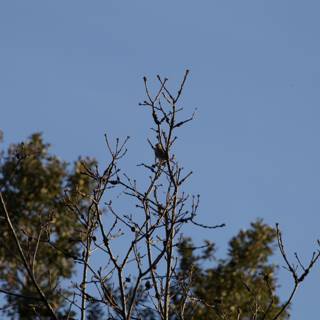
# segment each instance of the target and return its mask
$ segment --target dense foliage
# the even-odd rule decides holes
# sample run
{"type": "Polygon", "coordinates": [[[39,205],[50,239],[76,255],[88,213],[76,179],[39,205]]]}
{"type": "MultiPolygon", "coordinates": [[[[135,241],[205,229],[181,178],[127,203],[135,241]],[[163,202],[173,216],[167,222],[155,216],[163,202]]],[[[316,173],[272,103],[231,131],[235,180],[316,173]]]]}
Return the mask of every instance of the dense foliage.
{"type": "MultiPolygon", "coordinates": [[[[190,238],[184,239],[179,247],[180,257],[180,264],[176,288],[176,309],[182,308],[184,300],[184,294],[188,291],[193,299],[188,298],[187,302],[184,306],[186,310],[186,319],[250,319],[255,314],[255,319],[272,319],[281,308],[280,300],[275,291],[277,287],[276,266],[270,262],[270,257],[274,253],[276,236],[276,231],[258,219],[248,230],[242,231],[230,240],[228,254],[225,259],[217,259],[215,255],[215,245],[207,242],[200,254],[195,253],[200,250],[196,250],[190,238]],[[264,313],[269,310],[265,318],[264,313]]],[[[279,319],[284,319],[288,317],[288,313],[283,313],[279,319]]]]}
{"type": "MultiPolygon", "coordinates": [[[[43,142],[42,135],[37,133],[32,135],[24,144],[12,144],[6,153],[2,151],[0,167],[0,182],[1,190],[13,223],[23,249],[39,284],[52,303],[62,314],[65,306],[65,301],[61,295],[68,296],[68,289],[60,287],[61,281],[72,276],[74,268],[74,259],[78,254],[79,226],[77,218],[69,212],[65,202],[65,190],[88,192],[90,188],[90,183],[86,176],[80,174],[80,165],[78,160],[70,171],[68,164],[49,152],[50,145],[43,142]]],[[[31,297],[37,297],[36,291],[23,265],[13,238],[9,231],[8,226],[4,221],[0,225],[0,271],[1,287],[12,294],[6,296],[7,302],[4,310],[7,315],[12,316],[19,314],[20,319],[31,319],[39,315],[43,320],[47,315],[47,310],[31,297]]],[[[85,203],[79,204],[80,212],[86,209],[85,203]]],[[[0,209],[1,217],[5,213],[0,209]]],[[[76,197],[73,201],[77,201],[76,197]]]]}

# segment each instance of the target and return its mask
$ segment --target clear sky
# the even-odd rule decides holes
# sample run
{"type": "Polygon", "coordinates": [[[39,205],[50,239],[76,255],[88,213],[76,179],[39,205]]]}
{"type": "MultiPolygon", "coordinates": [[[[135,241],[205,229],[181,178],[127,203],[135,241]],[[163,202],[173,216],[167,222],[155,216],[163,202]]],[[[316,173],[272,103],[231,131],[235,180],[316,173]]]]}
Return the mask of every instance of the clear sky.
{"type": "MultiPolygon", "coordinates": [[[[33,132],[42,131],[46,140],[52,143],[54,152],[71,162],[80,155],[91,155],[104,162],[106,152],[102,135],[108,131],[113,137],[131,135],[127,166],[137,178],[144,178],[143,172],[135,168],[135,164],[153,156],[146,139],[150,125],[146,112],[137,105],[144,97],[142,76],[154,77],[158,73],[169,78],[174,88],[187,67],[191,70],[183,101],[187,113],[198,107],[197,119],[181,132],[177,154],[187,168],[193,169],[195,173],[189,186],[192,192],[202,194],[199,221],[214,224],[224,222],[228,225],[224,230],[205,232],[197,229],[189,233],[198,240],[206,238],[216,241],[222,255],[227,240],[241,228],[245,228],[258,216],[271,224],[280,223],[289,252],[299,252],[305,262],[316,247],[320,223],[320,174],[319,127],[320,63],[319,18],[320,4],[318,0],[300,1],[296,0],[152,1],[148,0],[126,1],[35,0],[25,1],[10,0],[0,2],[0,127],[4,132],[5,144],[21,141],[33,132]]],[[[315,319],[319,313],[319,265],[304,283],[293,302],[292,320],[315,319]]],[[[280,272],[280,281],[283,285],[280,291],[284,298],[289,291],[289,282],[284,272],[280,272]]]]}

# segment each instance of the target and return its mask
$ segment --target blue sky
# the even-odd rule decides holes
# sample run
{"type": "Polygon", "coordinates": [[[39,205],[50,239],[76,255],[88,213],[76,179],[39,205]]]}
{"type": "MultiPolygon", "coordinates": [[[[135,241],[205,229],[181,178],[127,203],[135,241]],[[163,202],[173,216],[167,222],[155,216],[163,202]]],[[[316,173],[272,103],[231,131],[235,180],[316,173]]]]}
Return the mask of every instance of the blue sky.
{"type": "MultiPolygon", "coordinates": [[[[188,190],[202,194],[199,221],[213,224],[226,222],[227,228],[213,232],[189,231],[196,240],[207,238],[216,241],[222,254],[229,238],[256,218],[261,217],[271,224],[280,223],[290,253],[298,251],[305,262],[316,247],[315,241],[319,237],[320,211],[319,92],[320,82],[319,1],[276,0],[264,1],[146,1],[21,1],[9,0],[0,3],[0,127],[4,132],[5,144],[23,140],[34,131],[42,131],[46,140],[52,143],[54,152],[71,162],[80,155],[93,156],[104,162],[106,154],[103,135],[106,131],[114,137],[131,136],[126,168],[142,180],[145,174],[134,165],[153,156],[146,139],[150,125],[148,114],[137,104],[144,99],[142,76],[147,75],[151,80],[157,73],[168,77],[174,89],[187,67],[191,70],[183,101],[186,113],[198,108],[196,120],[181,131],[177,154],[186,167],[195,172],[188,190]]],[[[318,266],[301,287],[294,301],[291,319],[314,319],[318,313],[319,271],[318,266]]],[[[285,273],[280,272],[283,298],[288,292],[289,282],[285,273]]]]}

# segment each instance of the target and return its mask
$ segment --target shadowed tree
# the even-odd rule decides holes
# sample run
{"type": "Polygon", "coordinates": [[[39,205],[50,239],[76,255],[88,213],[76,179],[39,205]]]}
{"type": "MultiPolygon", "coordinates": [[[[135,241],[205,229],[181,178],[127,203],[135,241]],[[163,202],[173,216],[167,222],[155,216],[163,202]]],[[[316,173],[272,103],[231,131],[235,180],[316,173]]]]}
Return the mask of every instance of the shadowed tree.
{"type": "MultiPolygon", "coordinates": [[[[264,223],[260,220],[256,220],[248,230],[240,231],[229,243],[228,256],[223,259],[217,259],[215,255],[215,245],[209,242],[200,248],[195,248],[190,238],[185,239],[179,244],[180,261],[179,270],[177,275],[175,305],[178,312],[181,307],[185,308],[185,319],[272,319],[281,310],[282,305],[276,292],[277,284],[276,271],[277,267],[269,261],[276,248],[277,231],[264,223]],[[201,249],[201,253],[195,253],[201,249]],[[188,297],[185,302],[186,293],[188,297]]],[[[277,319],[285,319],[289,316],[286,311],[277,319]]]]}
{"type": "MultiPolygon", "coordinates": [[[[88,177],[80,174],[80,161],[76,162],[70,172],[66,162],[49,153],[49,144],[44,143],[41,134],[32,134],[29,140],[22,144],[11,145],[6,153],[1,153],[0,176],[0,182],[1,192],[22,249],[29,267],[42,291],[50,303],[61,312],[65,306],[63,296],[68,294],[67,289],[61,287],[60,282],[72,276],[74,261],[73,257],[78,256],[79,228],[78,217],[70,213],[64,202],[64,188],[71,190],[71,194],[90,191],[90,183],[88,177]]],[[[23,264],[13,236],[7,223],[1,219],[0,230],[0,270],[1,288],[8,292],[5,309],[8,316],[18,315],[19,319],[32,319],[38,316],[42,319],[49,316],[47,309],[43,304],[39,303],[39,296],[32,279],[23,264]]],[[[80,206],[80,212],[86,208],[86,203],[73,196],[73,201],[80,206]]],[[[1,218],[5,214],[2,206],[0,210],[1,218]]],[[[87,162],[93,164],[92,160],[87,162]]]]}

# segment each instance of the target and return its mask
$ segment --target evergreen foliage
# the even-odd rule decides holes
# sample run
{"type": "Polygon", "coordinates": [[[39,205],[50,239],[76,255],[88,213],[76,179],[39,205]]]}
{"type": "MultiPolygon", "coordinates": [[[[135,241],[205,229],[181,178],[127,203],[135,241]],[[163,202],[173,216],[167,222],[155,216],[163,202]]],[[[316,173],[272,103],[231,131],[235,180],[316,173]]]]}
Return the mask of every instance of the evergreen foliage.
{"type": "MultiPolygon", "coordinates": [[[[79,254],[78,246],[80,226],[76,217],[70,213],[65,203],[65,189],[84,192],[90,192],[90,183],[88,178],[80,173],[80,161],[75,162],[71,171],[68,164],[49,152],[50,145],[44,142],[41,134],[35,133],[24,143],[11,145],[6,153],[1,153],[0,174],[0,182],[1,190],[23,249],[26,253],[27,259],[34,271],[37,281],[52,304],[62,313],[65,305],[62,295],[68,296],[68,290],[61,285],[61,281],[72,276],[74,269],[74,258],[79,254]]],[[[48,315],[45,307],[38,303],[31,297],[37,297],[37,293],[23,265],[12,236],[5,221],[1,221],[0,228],[0,276],[2,288],[18,296],[6,295],[7,303],[4,310],[11,317],[18,313],[21,319],[31,319],[36,316],[40,316],[44,320],[48,315]]],[[[79,203],[80,209],[79,214],[86,209],[85,203],[79,203]]],[[[3,211],[1,207],[0,213],[3,217],[3,211]]],[[[78,201],[75,197],[72,201],[78,201]]]]}

